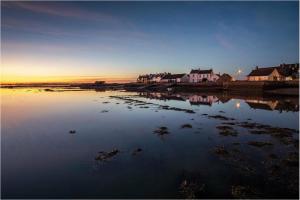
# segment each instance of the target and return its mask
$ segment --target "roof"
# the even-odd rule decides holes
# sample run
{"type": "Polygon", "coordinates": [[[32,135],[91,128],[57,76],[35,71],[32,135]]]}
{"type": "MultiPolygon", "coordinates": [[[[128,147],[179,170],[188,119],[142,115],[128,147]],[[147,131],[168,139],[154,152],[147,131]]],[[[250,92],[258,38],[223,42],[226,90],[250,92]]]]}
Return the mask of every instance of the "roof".
{"type": "Polygon", "coordinates": [[[277,67],[268,67],[266,68],[257,68],[254,70],[252,70],[248,76],[267,76],[271,74],[276,68],[277,67]]]}
{"type": "Polygon", "coordinates": [[[219,79],[216,81],[221,82],[231,81],[232,79],[232,77],[228,74],[224,73],[220,76],[219,74],[219,79]]]}
{"type": "Polygon", "coordinates": [[[164,75],[162,79],[172,79],[181,78],[186,74],[166,74],[165,77],[164,75]]]}
{"type": "Polygon", "coordinates": [[[149,78],[149,75],[139,75],[138,79],[139,77],[139,79],[142,78],[149,78]]]}
{"type": "Polygon", "coordinates": [[[211,69],[207,70],[193,69],[192,69],[190,73],[191,74],[210,74],[214,71],[211,69]]]}
{"type": "Polygon", "coordinates": [[[280,75],[285,76],[292,76],[293,74],[297,74],[299,69],[299,64],[297,63],[293,64],[281,64],[280,66],[272,67],[258,68],[252,71],[248,76],[266,76],[270,75],[273,71],[275,69],[277,70],[280,75]]]}
{"type": "Polygon", "coordinates": [[[162,77],[164,75],[162,74],[155,74],[151,77],[154,78],[162,77]]]}
{"type": "Polygon", "coordinates": [[[223,77],[226,78],[224,77],[228,78],[232,78],[229,74],[225,73],[224,73],[219,77],[223,77]]]}

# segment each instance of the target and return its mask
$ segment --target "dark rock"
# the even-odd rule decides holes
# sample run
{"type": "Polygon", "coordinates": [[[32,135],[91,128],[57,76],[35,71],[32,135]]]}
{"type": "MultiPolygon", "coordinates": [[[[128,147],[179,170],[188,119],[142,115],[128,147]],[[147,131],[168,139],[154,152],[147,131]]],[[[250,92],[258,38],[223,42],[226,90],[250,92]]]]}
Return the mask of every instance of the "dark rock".
{"type": "Polygon", "coordinates": [[[233,130],[233,128],[229,126],[217,126],[216,128],[220,130],[233,130]]]}
{"type": "Polygon", "coordinates": [[[146,106],[140,106],[140,108],[145,108],[146,109],[150,107],[146,106]]]}
{"type": "Polygon", "coordinates": [[[136,155],[142,152],[142,149],[140,148],[135,149],[132,153],[132,155],[136,155]]]}
{"type": "Polygon", "coordinates": [[[268,158],[269,157],[271,159],[278,159],[278,156],[274,154],[269,154],[268,158]]]}
{"type": "Polygon", "coordinates": [[[236,125],[236,123],[234,122],[224,122],[221,124],[230,125],[236,125]]]}
{"type": "Polygon", "coordinates": [[[192,128],[192,125],[190,124],[184,124],[180,127],[183,128],[192,128]]]}
{"type": "Polygon", "coordinates": [[[234,118],[229,118],[225,116],[219,115],[210,115],[207,117],[212,118],[213,118],[221,120],[234,120],[234,118]]]}
{"type": "Polygon", "coordinates": [[[169,134],[168,129],[169,128],[162,126],[164,127],[160,127],[153,132],[159,135],[162,135],[169,134]]]}

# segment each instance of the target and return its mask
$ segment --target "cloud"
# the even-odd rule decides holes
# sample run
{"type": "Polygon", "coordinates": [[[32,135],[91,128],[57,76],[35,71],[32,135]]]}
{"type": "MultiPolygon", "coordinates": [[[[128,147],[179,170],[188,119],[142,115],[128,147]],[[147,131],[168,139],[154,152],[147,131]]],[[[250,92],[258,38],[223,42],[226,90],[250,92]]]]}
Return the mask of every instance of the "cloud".
{"type": "Polygon", "coordinates": [[[233,50],[237,48],[236,47],[233,41],[233,38],[239,37],[236,35],[237,33],[235,28],[235,32],[233,27],[221,21],[217,23],[217,31],[214,36],[219,45],[220,45],[224,48],[229,50],[233,50]]]}
{"type": "Polygon", "coordinates": [[[228,40],[229,39],[225,37],[225,36],[221,34],[217,34],[215,35],[216,39],[221,46],[225,48],[230,50],[234,49],[234,47],[233,43],[228,40]]]}
{"type": "Polygon", "coordinates": [[[56,36],[95,37],[102,37],[119,39],[123,37],[140,40],[149,40],[149,35],[142,31],[134,24],[126,18],[101,12],[97,12],[75,6],[70,4],[59,2],[44,3],[36,2],[3,2],[3,8],[8,10],[2,15],[2,26],[6,28],[47,35],[56,36]],[[35,13],[49,16],[66,18],[68,20],[73,20],[77,26],[73,25],[69,26],[63,23],[53,23],[53,21],[46,20],[37,17],[33,18],[23,10],[35,13]],[[11,8],[19,12],[20,13],[16,16],[8,14],[11,8]],[[78,24],[79,20],[85,23],[80,23],[80,27],[78,24]],[[21,13],[19,9],[23,9],[21,13]]]}
{"type": "Polygon", "coordinates": [[[18,19],[10,18],[6,18],[2,20],[2,27],[6,29],[13,29],[20,30],[28,32],[32,32],[36,33],[49,35],[56,36],[80,36],[74,32],[63,30],[64,29],[57,27],[59,26],[51,26],[47,25],[44,23],[40,23],[34,20],[18,19]]]}
{"type": "Polygon", "coordinates": [[[15,8],[19,8],[36,13],[38,13],[53,16],[63,17],[84,20],[89,20],[101,22],[117,24],[125,22],[121,19],[116,17],[108,14],[107,13],[93,12],[92,11],[80,8],[81,7],[70,6],[66,4],[56,3],[51,2],[51,4],[43,2],[44,3],[36,2],[6,2],[8,3],[4,5],[4,7],[15,8]]]}

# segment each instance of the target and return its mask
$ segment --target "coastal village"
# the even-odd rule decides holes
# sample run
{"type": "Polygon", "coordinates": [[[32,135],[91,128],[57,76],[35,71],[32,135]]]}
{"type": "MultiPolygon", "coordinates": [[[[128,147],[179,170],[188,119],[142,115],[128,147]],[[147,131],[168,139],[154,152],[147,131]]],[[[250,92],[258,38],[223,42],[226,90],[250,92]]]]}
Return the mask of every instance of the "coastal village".
{"type": "MultiPolygon", "coordinates": [[[[163,73],[149,74],[139,75],[137,79],[137,83],[189,83],[196,84],[194,83],[217,82],[225,82],[236,81],[236,76],[225,73],[222,74],[213,72],[213,69],[202,69],[192,69],[188,74],[184,73],[179,74],[163,73]]],[[[256,66],[247,76],[247,81],[284,81],[299,80],[299,63],[295,63],[293,64],[280,64],[279,66],[269,67],[260,67],[256,66]]]]}
{"type": "Polygon", "coordinates": [[[115,90],[119,89],[129,91],[158,91],[162,92],[166,91],[171,92],[191,92],[208,91],[212,92],[229,91],[237,92],[241,94],[247,89],[247,94],[261,93],[272,95],[286,95],[299,96],[299,63],[285,64],[284,63],[271,67],[262,67],[256,66],[249,72],[245,78],[240,78],[242,73],[247,73],[239,70],[234,74],[222,73],[216,73],[212,68],[208,69],[206,68],[191,69],[189,73],[172,74],[171,72],[144,74],[138,76],[135,82],[123,83],[105,83],[105,81],[98,81],[91,83],[72,84],[71,86],[79,87],[82,89],[94,89],[99,90],[111,89],[115,90]]]}

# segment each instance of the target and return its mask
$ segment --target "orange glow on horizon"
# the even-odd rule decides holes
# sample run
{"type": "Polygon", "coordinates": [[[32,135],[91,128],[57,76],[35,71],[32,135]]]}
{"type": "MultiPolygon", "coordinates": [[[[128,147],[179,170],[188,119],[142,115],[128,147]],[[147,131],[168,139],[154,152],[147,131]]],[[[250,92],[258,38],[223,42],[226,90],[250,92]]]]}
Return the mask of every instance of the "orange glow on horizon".
{"type": "Polygon", "coordinates": [[[1,84],[20,84],[24,83],[28,84],[33,83],[91,83],[97,81],[104,81],[108,83],[121,83],[132,82],[136,80],[136,78],[134,77],[116,77],[86,76],[1,76],[1,84]]]}
{"type": "Polygon", "coordinates": [[[37,83],[91,83],[95,81],[104,81],[108,83],[122,83],[135,81],[138,74],[134,71],[119,70],[123,67],[113,65],[109,63],[99,63],[94,65],[89,63],[83,65],[82,62],[77,62],[68,58],[60,58],[58,63],[55,58],[50,59],[38,57],[33,58],[27,54],[14,54],[2,55],[1,66],[1,75],[0,84],[17,84],[26,83],[24,84],[37,83]]]}

